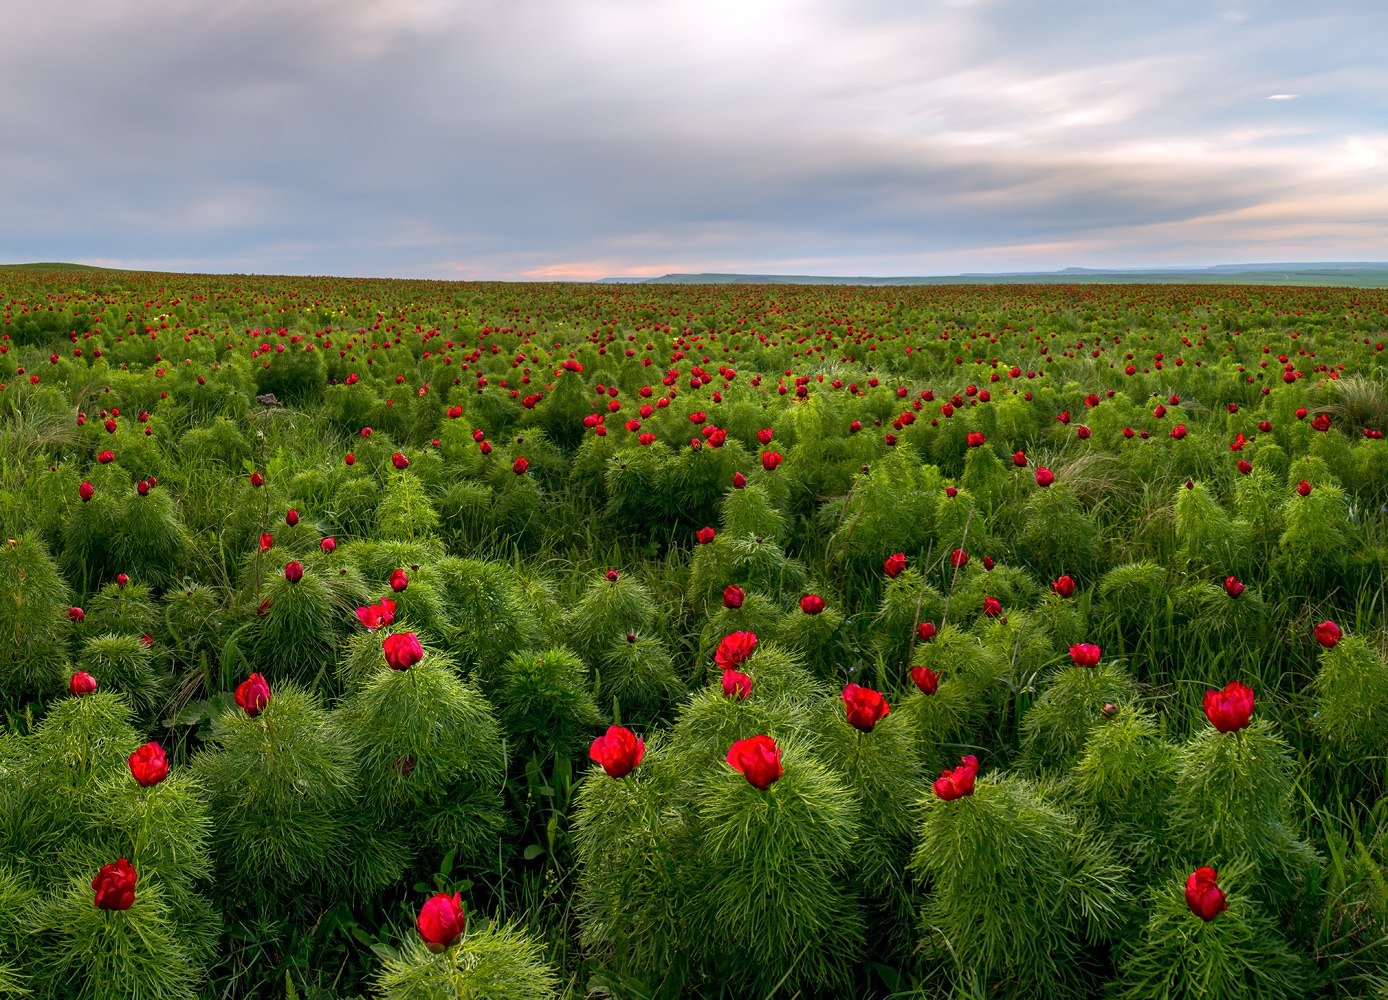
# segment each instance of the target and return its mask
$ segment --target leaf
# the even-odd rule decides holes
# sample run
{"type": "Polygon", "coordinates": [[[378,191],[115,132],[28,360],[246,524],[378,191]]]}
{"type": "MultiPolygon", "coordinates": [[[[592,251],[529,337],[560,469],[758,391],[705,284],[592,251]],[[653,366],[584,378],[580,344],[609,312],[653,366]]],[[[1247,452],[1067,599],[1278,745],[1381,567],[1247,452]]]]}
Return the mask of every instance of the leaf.
{"type": "Polygon", "coordinates": [[[533,861],[540,857],[544,854],[544,848],[538,844],[531,844],[524,849],[523,856],[526,861],[533,861]]]}

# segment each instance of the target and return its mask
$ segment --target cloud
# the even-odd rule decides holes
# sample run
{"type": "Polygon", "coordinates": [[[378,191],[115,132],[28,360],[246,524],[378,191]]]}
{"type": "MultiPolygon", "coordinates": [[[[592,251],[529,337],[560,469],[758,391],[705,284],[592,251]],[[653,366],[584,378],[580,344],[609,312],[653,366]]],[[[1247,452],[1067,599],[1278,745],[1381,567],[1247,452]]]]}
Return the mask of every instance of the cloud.
{"type": "Polygon", "coordinates": [[[1189,0],[1156,7],[1090,0],[923,4],[914,0],[645,0],[591,0],[582,4],[489,0],[233,0],[213,8],[177,0],[56,1],[16,8],[0,41],[0,88],[20,98],[0,104],[1,260],[184,261],[188,269],[519,278],[807,267],[848,275],[1049,265],[1250,260],[1284,248],[1292,256],[1379,257],[1388,241],[1388,87],[1376,40],[1388,32],[1388,8],[1346,0],[1309,9],[1275,0],[1216,8],[1189,0]]]}

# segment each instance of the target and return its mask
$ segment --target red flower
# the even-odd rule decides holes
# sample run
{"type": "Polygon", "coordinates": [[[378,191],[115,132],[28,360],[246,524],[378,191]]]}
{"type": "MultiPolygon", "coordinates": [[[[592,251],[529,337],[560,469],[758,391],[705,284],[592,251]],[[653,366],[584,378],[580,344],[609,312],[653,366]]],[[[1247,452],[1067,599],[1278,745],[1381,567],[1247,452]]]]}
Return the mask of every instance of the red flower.
{"type": "Polygon", "coordinates": [[[108,464],[114,460],[115,456],[110,450],[103,450],[98,454],[97,459],[100,464],[108,464]]]}
{"type": "Polygon", "coordinates": [[[891,706],[880,692],[850,682],[843,689],[842,696],[846,709],[846,718],[850,725],[862,732],[871,732],[877,723],[889,714],[891,706]]]}
{"type": "Polygon", "coordinates": [[[1225,578],[1223,585],[1224,589],[1230,598],[1238,598],[1247,587],[1234,576],[1231,575],[1225,578]]]}
{"type": "Polygon", "coordinates": [[[167,758],[163,749],[157,742],[149,742],[134,751],[129,757],[127,762],[131,774],[142,787],[151,787],[161,782],[168,776],[169,770],[167,758]]]}
{"type": "Polygon", "coordinates": [[[1087,643],[1073,644],[1068,651],[1076,667],[1091,668],[1097,666],[1101,657],[1101,649],[1098,645],[1087,643]]]}
{"type": "Polygon", "coordinates": [[[1169,432],[1169,436],[1174,439],[1180,439],[1185,437],[1187,433],[1187,430],[1184,424],[1178,424],[1169,432]]]}
{"type": "Polygon", "coordinates": [[[401,453],[395,452],[392,456],[392,465],[398,470],[403,470],[409,466],[409,461],[407,457],[401,453]]]}
{"type": "Polygon", "coordinates": [[[1217,886],[1217,871],[1207,866],[1198,867],[1189,877],[1185,889],[1186,902],[1191,912],[1208,922],[1227,909],[1225,893],[1217,886]]]}
{"type": "Polygon", "coordinates": [[[1252,464],[1248,460],[1240,459],[1236,464],[1238,472],[1245,475],[1249,474],[1252,470],[1252,464]]]}
{"type": "Polygon", "coordinates": [[[354,465],[356,458],[354,454],[349,452],[344,455],[344,463],[349,466],[354,465]]]}
{"type": "Polygon", "coordinates": [[[1340,642],[1343,633],[1337,624],[1327,619],[1314,627],[1314,638],[1323,648],[1332,649],[1340,642]]]}
{"type": "Polygon", "coordinates": [[[939,681],[939,674],[925,666],[913,666],[910,671],[911,678],[921,692],[928,695],[933,695],[937,693],[939,681]]]}
{"type": "Polygon", "coordinates": [[[696,540],[699,545],[704,545],[713,541],[716,536],[716,530],[712,527],[707,526],[700,529],[696,532],[696,540]]]}
{"type": "Polygon", "coordinates": [[[771,442],[774,433],[772,428],[762,428],[757,433],[757,438],[760,444],[764,446],[771,442]]]}
{"type": "Polygon", "coordinates": [[[302,580],[304,571],[302,564],[297,561],[290,561],[285,565],[284,570],[285,579],[292,584],[296,584],[302,580]]]}
{"type": "Polygon", "coordinates": [[[600,764],[610,777],[619,779],[630,773],[642,760],[644,753],[644,742],[631,731],[621,726],[613,725],[608,728],[606,734],[595,739],[590,748],[590,759],[600,764]]]}
{"type": "Polygon", "coordinates": [[[517,475],[523,475],[527,472],[529,465],[528,460],[522,456],[516,458],[512,466],[513,472],[517,475]]]}
{"type": "Polygon", "coordinates": [[[616,583],[620,578],[620,573],[615,569],[608,569],[605,573],[605,579],[611,583],[616,583]]]}
{"type": "Polygon", "coordinates": [[[735,585],[730,585],[724,588],[722,599],[722,606],[729,609],[738,609],[742,607],[745,597],[743,590],[735,585]]]}
{"type": "Polygon", "coordinates": [[[751,656],[757,644],[757,637],[755,633],[745,631],[732,633],[724,637],[721,641],[715,655],[715,661],[720,668],[726,669],[738,667],[751,656]]]}
{"type": "Polygon", "coordinates": [[[931,622],[922,622],[917,625],[916,633],[920,642],[928,642],[934,639],[938,631],[936,626],[931,622]]]}
{"type": "Polygon", "coordinates": [[[969,557],[963,549],[956,549],[951,552],[950,560],[954,568],[961,569],[967,565],[969,557]]]}
{"type": "Polygon", "coordinates": [[[265,480],[262,474],[258,471],[253,471],[248,478],[251,486],[255,488],[263,486],[265,480]]]}
{"type": "Polygon", "coordinates": [[[1038,487],[1044,488],[1049,486],[1053,483],[1055,478],[1053,472],[1049,469],[1045,467],[1038,467],[1035,474],[1035,480],[1038,487]]]}
{"type": "Polygon", "coordinates": [[[259,672],[252,672],[235,690],[235,699],[239,707],[250,717],[255,717],[263,710],[270,700],[270,688],[264,677],[259,672]]]}
{"type": "Polygon", "coordinates": [[[116,911],[128,910],[134,902],[134,892],[138,875],[126,858],[120,858],[117,862],[104,865],[92,881],[92,887],[95,891],[94,903],[97,908],[116,911]]]}
{"type": "Polygon", "coordinates": [[[123,572],[118,574],[117,573],[116,582],[117,586],[122,589],[129,584],[130,580],[129,576],[123,572]]]}
{"type": "Polygon", "coordinates": [[[388,665],[395,670],[406,670],[423,659],[423,648],[414,632],[393,633],[383,641],[382,645],[388,665]]]}
{"type": "Polygon", "coordinates": [[[933,784],[934,793],[943,801],[951,801],[973,793],[978,766],[978,759],[973,755],[968,755],[961,758],[961,765],[953,769],[945,769],[933,784]]]}
{"type": "Polygon", "coordinates": [[[1090,428],[1084,425],[1079,425],[1076,430],[1078,437],[1083,440],[1087,440],[1091,436],[1091,432],[1090,428]]]}
{"type": "Polygon", "coordinates": [[[1050,586],[1054,593],[1063,598],[1069,598],[1074,594],[1076,587],[1075,581],[1067,574],[1066,574],[1051,582],[1050,586]]]}
{"type": "Polygon", "coordinates": [[[70,621],[75,623],[79,623],[83,621],[85,617],[85,613],[83,609],[74,605],[68,609],[67,615],[70,621]]]}
{"type": "Polygon", "coordinates": [[[966,440],[968,447],[972,448],[979,447],[986,443],[986,436],[980,432],[969,432],[966,436],[966,440]]]}
{"type": "Polygon", "coordinates": [[[769,472],[774,470],[783,460],[780,452],[770,451],[761,454],[761,460],[764,469],[769,472]]]}
{"type": "Polygon", "coordinates": [[[1299,481],[1295,491],[1302,497],[1308,496],[1312,491],[1312,485],[1307,481],[1299,481]]]}
{"type": "Polygon", "coordinates": [[[906,556],[902,553],[898,552],[891,555],[885,560],[883,568],[885,574],[890,578],[894,578],[904,571],[907,565],[907,561],[906,556]]]}
{"type": "Polygon", "coordinates": [[[393,591],[399,593],[407,589],[408,585],[408,577],[403,568],[398,568],[393,570],[389,577],[389,584],[393,591]]]}
{"type": "Polygon", "coordinates": [[[439,892],[424,903],[417,918],[417,930],[429,951],[439,953],[457,943],[464,931],[465,923],[460,894],[456,893],[451,896],[439,892]]]}
{"type": "Polygon", "coordinates": [[[1314,430],[1321,432],[1328,431],[1331,426],[1331,419],[1328,414],[1320,413],[1312,420],[1311,425],[1314,430]]]}
{"type": "Polygon", "coordinates": [[[1232,681],[1222,690],[1207,690],[1204,697],[1204,710],[1211,724],[1221,732],[1226,733],[1238,730],[1249,725],[1254,708],[1255,698],[1253,690],[1237,681],[1232,681]]]}
{"type": "Polygon", "coordinates": [[[722,689],[725,696],[734,697],[738,700],[745,699],[751,692],[752,680],[750,676],[732,669],[724,669],[722,676],[722,689]]]}
{"type": "Polygon", "coordinates": [[[300,515],[296,509],[289,509],[286,514],[285,519],[287,525],[291,527],[297,526],[300,520],[300,515]]]}
{"type": "Polygon", "coordinates": [[[262,532],[259,537],[259,551],[264,552],[270,549],[273,544],[273,536],[268,532],[262,532]]]}
{"type": "Polygon", "coordinates": [[[990,571],[994,568],[995,564],[994,560],[988,556],[984,556],[981,562],[986,571],[990,571]]]}
{"type": "Polygon", "coordinates": [[[1019,448],[1012,457],[1013,465],[1019,468],[1024,468],[1027,464],[1028,461],[1024,451],[1019,448]]]}
{"type": "Polygon", "coordinates": [[[88,502],[94,494],[94,487],[92,483],[84,480],[79,487],[79,497],[82,502],[88,502]]]}
{"type": "Polygon", "coordinates": [[[744,776],[750,784],[761,790],[765,790],[783,776],[784,771],[781,762],[781,750],[770,736],[758,735],[735,742],[730,748],[726,756],[727,763],[744,776]]]}
{"type": "Polygon", "coordinates": [[[733,475],[732,483],[735,489],[741,489],[745,487],[747,480],[745,475],[741,472],[737,472],[733,475]]]}
{"type": "Polygon", "coordinates": [[[825,601],[818,594],[807,594],[800,599],[800,607],[803,612],[808,615],[818,615],[825,609],[825,601]]]}
{"type": "Polygon", "coordinates": [[[995,598],[991,596],[985,596],[983,604],[983,613],[990,618],[995,618],[1001,616],[1002,612],[1002,607],[999,601],[995,598]]]}
{"type": "Polygon", "coordinates": [[[323,538],[320,542],[320,550],[325,554],[330,554],[335,551],[337,544],[334,538],[330,536],[323,538]]]}
{"type": "Polygon", "coordinates": [[[383,599],[377,604],[357,608],[354,613],[360,622],[368,631],[393,623],[396,604],[393,600],[383,599]]]}
{"type": "Polygon", "coordinates": [[[88,673],[80,671],[71,676],[69,688],[72,696],[79,697],[95,693],[99,687],[94,676],[88,673]]]}

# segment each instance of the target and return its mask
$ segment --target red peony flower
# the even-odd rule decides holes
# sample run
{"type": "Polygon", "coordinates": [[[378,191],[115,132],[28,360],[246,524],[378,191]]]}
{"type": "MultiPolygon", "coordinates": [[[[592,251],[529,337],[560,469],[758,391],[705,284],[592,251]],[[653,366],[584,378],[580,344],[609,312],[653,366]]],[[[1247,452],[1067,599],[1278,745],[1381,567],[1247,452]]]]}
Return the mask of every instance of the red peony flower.
{"type": "Polygon", "coordinates": [[[263,475],[258,471],[253,471],[248,478],[250,485],[255,488],[263,486],[265,480],[263,475]]]}
{"type": "Polygon", "coordinates": [[[761,460],[764,470],[770,472],[777,468],[783,459],[779,452],[771,451],[761,453],[761,460]]]}
{"type": "Polygon", "coordinates": [[[360,623],[368,630],[372,630],[394,622],[395,601],[384,599],[377,604],[356,608],[355,614],[360,623]]]}
{"type": "Polygon", "coordinates": [[[263,676],[257,672],[252,672],[235,690],[235,699],[239,707],[250,717],[257,717],[269,702],[271,692],[268,684],[263,676]]]}
{"type": "Polygon", "coordinates": [[[300,520],[300,516],[297,510],[291,508],[286,513],[285,518],[286,524],[290,527],[297,526],[300,520]]]}
{"type": "Polygon", "coordinates": [[[1092,668],[1098,665],[1101,657],[1101,649],[1098,645],[1087,643],[1073,644],[1068,651],[1076,667],[1092,668]]]}
{"type": "Polygon", "coordinates": [[[980,432],[969,432],[966,436],[967,446],[971,448],[980,447],[986,443],[986,436],[980,432]]]}
{"type": "Polygon", "coordinates": [[[406,670],[423,659],[422,647],[416,635],[410,632],[392,634],[383,641],[382,645],[388,665],[395,670],[406,670]]]}
{"type": "Polygon", "coordinates": [[[808,615],[819,615],[825,608],[825,602],[818,594],[807,594],[800,599],[800,607],[803,612],[808,615]]]}
{"type": "Polygon", "coordinates": [[[439,953],[457,943],[461,939],[465,926],[465,922],[460,893],[450,895],[438,893],[424,903],[417,918],[417,930],[430,952],[439,953]]]}
{"type": "Polygon", "coordinates": [[[750,784],[761,790],[766,790],[782,776],[784,772],[781,762],[781,750],[770,736],[758,735],[735,742],[730,748],[726,756],[727,763],[744,776],[750,784]]]}
{"type": "Polygon", "coordinates": [[[98,464],[108,464],[114,461],[115,456],[110,450],[103,450],[98,454],[97,458],[98,464]]]}
{"type": "Polygon", "coordinates": [[[1247,587],[1234,576],[1231,575],[1225,578],[1223,585],[1224,589],[1230,598],[1238,598],[1247,587]]]}
{"type": "Polygon", "coordinates": [[[97,908],[115,911],[129,910],[134,901],[134,892],[138,875],[126,858],[120,858],[117,862],[104,865],[92,881],[92,887],[95,891],[94,903],[97,908]]]}
{"type": "Polygon", "coordinates": [[[1343,633],[1337,624],[1327,619],[1314,627],[1314,635],[1316,642],[1326,649],[1333,649],[1341,640],[1343,633]]]}
{"type": "Polygon", "coordinates": [[[527,472],[529,465],[528,460],[522,456],[516,458],[512,466],[513,472],[517,475],[523,475],[527,472]]]}
{"type": "Polygon", "coordinates": [[[129,575],[124,572],[117,574],[115,582],[119,588],[123,588],[129,584],[130,580],[129,575]]]}
{"type": "Polygon", "coordinates": [[[1331,426],[1331,419],[1329,414],[1321,413],[1312,419],[1311,425],[1314,430],[1321,432],[1328,431],[1331,426]]]}
{"type": "Polygon", "coordinates": [[[746,476],[741,472],[736,472],[733,477],[732,482],[734,489],[742,489],[746,486],[747,480],[746,476]]]}
{"type": "Polygon", "coordinates": [[[757,644],[757,637],[755,633],[743,631],[729,634],[722,639],[715,654],[715,661],[720,668],[725,669],[738,667],[751,656],[757,644]]]}
{"type": "Polygon", "coordinates": [[[95,693],[99,687],[94,676],[86,672],[78,671],[71,676],[69,687],[72,696],[79,697],[95,693]]]}
{"type": "Polygon", "coordinates": [[[606,734],[595,739],[590,748],[590,758],[601,765],[606,773],[612,778],[619,779],[630,773],[642,760],[644,753],[644,742],[631,731],[621,726],[613,725],[608,728],[606,734]]]}
{"type": "Polygon", "coordinates": [[[902,553],[898,552],[891,555],[885,560],[883,568],[885,574],[890,578],[894,578],[904,571],[907,565],[907,561],[906,556],[902,553]]]}
{"type": "Polygon", "coordinates": [[[769,444],[773,438],[774,433],[772,428],[762,428],[756,434],[759,443],[764,446],[769,444]]]}
{"type": "Polygon", "coordinates": [[[262,532],[259,537],[259,551],[262,552],[268,551],[273,545],[273,536],[268,532],[262,532]]]}
{"type": "Polygon", "coordinates": [[[94,487],[92,483],[84,480],[79,487],[79,497],[82,502],[88,502],[94,494],[94,487]]]}
{"type": "Polygon", "coordinates": [[[933,622],[922,622],[917,625],[916,633],[920,642],[928,642],[934,639],[938,632],[937,628],[933,622]]]}
{"type": "Polygon", "coordinates": [[[289,561],[284,568],[284,575],[286,580],[292,584],[296,584],[302,580],[304,572],[302,564],[297,561],[289,561]]]}
{"type": "Polygon", "coordinates": [[[1307,481],[1299,481],[1295,491],[1302,497],[1308,496],[1312,491],[1312,485],[1307,481]]]}
{"type": "Polygon", "coordinates": [[[1198,867],[1189,877],[1185,889],[1186,902],[1191,911],[1205,921],[1209,921],[1227,909],[1225,893],[1216,885],[1218,876],[1215,870],[1207,866],[1198,867]]]}
{"type": "Polygon", "coordinates": [[[933,784],[934,794],[944,801],[951,801],[973,793],[978,767],[978,759],[973,755],[968,755],[961,758],[961,765],[953,769],[945,769],[933,784]]]}
{"type": "Polygon", "coordinates": [[[843,689],[842,696],[846,709],[846,716],[848,723],[861,732],[871,732],[877,723],[889,714],[891,706],[880,692],[850,682],[843,689]]]}
{"type": "Polygon", "coordinates": [[[1063,598],[1069,598],[1074,594],[1076,587],[1075,581],[1067,574],[1066,574],[1051,582],[1050,586],[1054,593],[1063,598]]]}
{"type": "Polygon", "coordinates": [[[962,549],[956,549],[952,551],[950,559],[954,568],[961,569],[967,565],[969,558],[968,554],[962,549]]]}
{"type": "Polygon", "coordinates": [[[1038,467],[1035,474],[1035,479],[1037,486],[1042,488],[1049,487],[1054,481],[1054,475],[1052,471],[1045,467],[1038,467]]]}
{"type": "Polygon", "coordinates": [[[335,551],[337,544],[334,538],[330,536],[323,538],[320,542],[320,550],[325,554],[330,554],[335,551]]]}
{"type": "Polygon", "coordinates": [[[1023,468],[1027,466],[1028,460],[1023,450],[1018,449],[1012,457],[1013,465],[1019,468],[1023,468]]]}
{"type": "Polygon", "coordinates": [[[389,577],[389,584],[393,591],[398,593],[406,590],[408,586],[408,577],[403,568],[398,568],[393,570],[389,577]]]}
{"type": "Polygon", "coordinates": [[[1252,471],[1252,464],[1248,460],[1240,459],[1236,464],[1237,469],[1240,474],[1247,475],[1252,471]]]}
{"type": "Polygon", "coordinates": [[[1207,690],[1204,697],[1204,710],[1211,724],[1222,733],[1228,733],[1249,726],[1254,708],[1255,697],[1252,689],[1237,681],[1232,681],[1222,690],[1207,690]]]}
{"type": "Polygon", "coordinates": [[[933,695],[937,693],[939,681],[939,674],[925,666],[913,666],[910,671],[911,678],[920,691],[927,695],[933,695]]]}
{"type": "Polygon", "coordinates": [[[160,783],[168,776],[169,770],[167,758],[163,749],[157,742],[150,741],[134,751],[129,757],[127,762],[131,774],[142,787],[151,787],[160,783]]]}
{"type": "Polygon", "coordinates": [[[732,669],[724,669],[722,676],[722,689],[725,696],[734,697],[738,700],[744,700],[751,693],[752,680],[750,676],[732,669]]]}
{"type": "Polygon", "coordinates": [[[722,604],[724,608],[736,610],[742,607],[745,597],[743,590],[739,587],[735,585],[730,585],[724,588],[722,599],[722,604]]]}
{"type": "Polygon", "coordinates": [[[81,607],[73,606],[68,609],[67,616],[69,620],[75,623],[79,623],[83,621],[85,617],[85,612],[81,607]]]}
{"type": "Polygon", "coordinates": [[[983,604],[983,613],[990,618],[995,618],[1001,616],[1002,612],[1002,607],[1000,602],[995,597],[989,596],[985,596],[983,604]]]}
{"type": "Polygon", "coordinates": [[[713,541],[716,536],[716,530],[712,527],[707,526],[700,529],[696,532],[696,540],[699,545],[704,545],[713,541]]]}
{"type": "Polygon", "coordinates": [[[395,452],[392,456],[392,465],[398,470],[405,470],[410,464],[408,459],[403,453],[395,452]]]}

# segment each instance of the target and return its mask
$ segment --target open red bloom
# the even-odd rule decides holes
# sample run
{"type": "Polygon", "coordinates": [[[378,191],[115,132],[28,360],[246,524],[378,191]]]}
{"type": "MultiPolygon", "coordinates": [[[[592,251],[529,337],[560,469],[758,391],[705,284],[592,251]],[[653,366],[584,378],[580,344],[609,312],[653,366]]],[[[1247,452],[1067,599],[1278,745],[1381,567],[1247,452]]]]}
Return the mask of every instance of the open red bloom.
{"type": "Polygon", "coordinates": [[[262,674],[253,671],[235,690],[235,699],[239,707],[250,717],[257,717],[270,700],[270,687],[262,674]]]}
{"type": "Polygon", "coordinates": [[[699,545],[703,545],[708,544],[713,541],[716,536],[716,530],[712,527],[707,526],[699,529],[696,533],[696,540],[699,545]]]}
{"type": "Polygon", "coordinates": [[[1204,710],[1211,724],[1221,732],[1227,733],[1249,726],[1254,708],[1255,697],[1252,689],[1237,681],[1232,681],[1222,690],[1207,689],[1204,698],[1204,710]]]}
{"type": "Polygon", "coordinates": [[[1054,593],[1063,598],[1069,598],[1074,594],[1076,587],[1075,581],[1066,573],[1050,583],[1050,586],[1054,593]]]}
{"type": "Polygon", "coordinates": [[[781,762],[781,750],[769,735],[758,735],[735,742],[730,748],[726,756],[727,763],[744,776],[750,784],[764,791],[783,776],[784,771],[781,762]]]}
{"type": "Polygon", "coordinates": [[[715,661],[720,668],[725,669],[738,667],[751,656],[757,644],[757,637],[755,633],[743,631],[729,634],[722,639],[715,654],[715,661]]]}
{"type": "Polygon", "coordinates": [[[980,432],[969,432],[966,436],[966,440],[968,447],[972,448],[981,446],[986,443],[986,436],[980,432]]]}
{"type": "Polygon", "coordinates": [[[605,734],[595,739],[590,748],[590,759],[600,764],[608,775],[615,779],[620,779],[630,773],[640,762],[644,755],[644,741],[639,738],[630,730],[622,726],[614,725],[609,727],[605,734]]]}
{"type": "Polygon", "coordinates": [[[968,755],[961,758],[961,765],[953,769],[945,769],[933,784],[934,793],[943,801],[951,801],[973,793],[978,767],[978,759],[973,755],[968,755]]]}
{"type": "Polygon", "coordinates": [[[861,732],[871,732],[877,723],[890,713],[890,705],[880,692],[850,682],[843,688],[842,697],[845,704],[847,722],[861,732]]]}
{"type": "Polygon", "coordinates": [[[1230,598],[1238,598],[1247,587],[1234,576],[1231,575],[1225,578],[1223,585],[1224,589],[1230,598]]]}
{"type": "Polygon", "coordinates": [[[127,762],[131,774],[142,787],[151,787],[161,782],[168,776],[169,768],[165,752],[157,742],[151,741],[138,748],[129,757],[127,762]]]}
{"type": "Polygon", "coordinates": [[[441,952],[461,939],[465,926],[465,922],[460,893],[450,895],[438,893],[424,903],[417,918],[417,929],[428,950],[436,953],[441,952]]]}
{"type": "Polygon", "coordinates": [[[1209,921],[1227,909],[1225,893],[1217,886],[1217,871],[1207,866],[1198,867],[1189,877],[1185,889],[1186,902],[1191,911],[1205,921],[1209,921]]]}
{"type": "Polygon", "coordinates": [[[906,569],[907,561],[905,554],[899,552],[891,555],[885,560],[883,568],[884,572],[888,577],[892,578],[896,577],[906,569]]]}
{"type": "Polygon", "coordinates": [[[725,696],[734,697],[738,700],[743,700],[751,693],[752,681],[750,676],[732,669],[724,669],[722,676],[722,690],[725,696]]]}
{"type": "Polygon", "coordinates": [[[382,645],[388,665],[395,670],[406,670],[423,659],[422,647],[416,635],[410,632],[392,634],[383,641],[382,645]]]}
{"type": "Polygon", "coordinates": [[[75,697],[85,696],[96,692],[99,687],[94,676],[86,672],[78,671],[71,676],[69,688],[71,694],[75,697]]]}
{"type": "Polygon", "coordinates": [[[1314,626],[1314,638],[1324,648],[1331,649],[1338,645],[1342,637],[1342,632],[1338,625],[1332,621],[1326,620],[1314,626]]]}
{"type": "Polygon", "coordinates": [[[761,453],[761,460],[764,470],[769,472],[777,468],[782,461],[782,456],[779,452],[771,451],[761,453]]]}
{"type": "Polygon", "coordinates": [[[356,617],[367,630],[373,630],[393,622],[396,604],[392,599],[382,599],[379,603],[368,606],[358,607],[355,611],[356,617]]]}
{"type": "Polygon", "coordinates": [[[133,904],[135,887],[138,875],[126,858],[120,858],[117,862],[104,865],[92,881],[92,887],[95,891],[94,905],[98,908],[115,911],[128,910],[133,904]]]}
{"type": "Polygon", "coordinates": [[[398,470],[402,470],[408,467],[410,463],[408,459],[404,454],[397,452],[392,454],[392,465],[398,470]]]}
{"type": "Polygon", "coordinates": [[[922,666],[913,666],[910,671],[911,678],[920,691],[927,695],[933,695],[937,693],[939,681],[939,674],[928,667],[922,666]]]}
{"type": "Polygon", "coordinates": [[[936,636],[938,632],[937,628],[933,622],[922,622],[917,625],[916,633],[919,641],[924,642],[932,641],[936,636]]]}
{"type": "Polygon", "coordinates": [[[722,599],[722,603],[723,607],[734,610],[742,607],[745,597],[743,590],[739,587],[735,585],[730,585],[724,588],[722,599]]]}
{"type": "Polygon", "coordinates": [[[983,604],[983,612],[987,617],[994,618],[1001,616],[1002,612],[1002,607],[1000,601],[991,596],[985,596],[983,604]]]}
{"type": "Polygon", "coordinates": [[[1101,655],[1101,649],[1098,645],[1087,643],[1073,644],[1068,651],[1076,667],[1092,668],[1098,665],[1101,655]]]}

